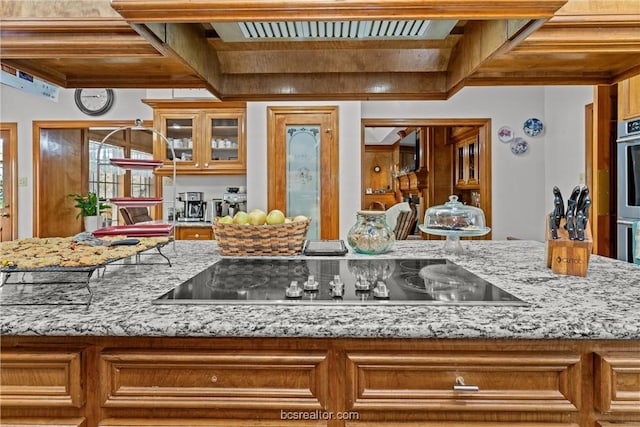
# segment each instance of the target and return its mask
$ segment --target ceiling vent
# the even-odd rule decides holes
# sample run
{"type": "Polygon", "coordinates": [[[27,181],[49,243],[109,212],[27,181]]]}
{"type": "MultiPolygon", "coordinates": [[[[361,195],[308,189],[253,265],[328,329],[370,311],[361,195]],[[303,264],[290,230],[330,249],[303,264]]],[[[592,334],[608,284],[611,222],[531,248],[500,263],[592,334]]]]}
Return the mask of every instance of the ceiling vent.
{"type": "Polygon", "coordinates": [[[300,40],[356,40],[395,39],[400,40],[423,39],[443,39],[447,37],[457,21],[453,20],[368,20],[364,21],[294,21],[260,22],[220,23],[212,24],[223,41],[231,41],[300,40]]]}

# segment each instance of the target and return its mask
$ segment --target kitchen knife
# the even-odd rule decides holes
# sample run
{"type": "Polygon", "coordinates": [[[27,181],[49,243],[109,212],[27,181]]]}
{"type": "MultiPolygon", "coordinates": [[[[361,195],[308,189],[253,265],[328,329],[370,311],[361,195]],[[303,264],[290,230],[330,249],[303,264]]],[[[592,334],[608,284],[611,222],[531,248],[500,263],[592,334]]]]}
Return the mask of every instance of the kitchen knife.
{"type": "Polygon", "coordinates": [[[586,201],[589,196],[589,189],[586,185],[584,186],[583,186],[581,190],[578,198],[577,203],[576,213],[582,211],[584,211],[584,205],[586,201]]]}
{"type": "Polygon", "coordinates": [[[587,194],[585,198],[582,203],[582,209],[578,209],[577,212],[576,219],[577,239],[582,241],[585,237],[585,230],[587,225],[589,208],[590,208],[591,202],[589,195],[587,194]]]}
{"type": "Polygon", "coordinates": [[[555,229],[559,228],[561,219],[565,215],[564,208],[564,203],[562,195],[558,187],[554,186],[553,190],[554,198],[554,209],[553,213],[555,224],[555,229]]]}
{"type": "Polygon", "coordinates": [[[567,202],[567,208],[565,214],[566,222],[565,227],[568,232],[570,240],[576,240],[575,227],[575,220],[577,201],[581,191],[581,186],[575,186],[567,202]]]}
{"type": "Polygon", "coordinates": [[[575,223],[575,215],[577,202],[580,192],[580,186],[576,186],[573,190],[567,202],[567,207],[565,215],[566,221],[565,227],[568,232],[569,240],[576,240],[575,223]]]}
{"type": "Polygon", "coordinates": [[[549,227],[552,239],[558,239],[558,236],[557,231],[558,227],[556,224],[556,215],[555,210],[549,214],[548,219],[549,223],[549,227]]]}

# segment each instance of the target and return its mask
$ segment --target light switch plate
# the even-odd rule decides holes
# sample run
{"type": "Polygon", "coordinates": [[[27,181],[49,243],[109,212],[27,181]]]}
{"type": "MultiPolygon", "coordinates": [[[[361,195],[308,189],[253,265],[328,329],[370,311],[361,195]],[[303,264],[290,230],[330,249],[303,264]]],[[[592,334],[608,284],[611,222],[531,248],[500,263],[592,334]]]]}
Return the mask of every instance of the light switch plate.
{"type": "Polygon", "coordinates": [[[25,187],[29,184],[28,183],[27,177],[19,177],[18,180],[18,186],[21,187],[25,187]]]}

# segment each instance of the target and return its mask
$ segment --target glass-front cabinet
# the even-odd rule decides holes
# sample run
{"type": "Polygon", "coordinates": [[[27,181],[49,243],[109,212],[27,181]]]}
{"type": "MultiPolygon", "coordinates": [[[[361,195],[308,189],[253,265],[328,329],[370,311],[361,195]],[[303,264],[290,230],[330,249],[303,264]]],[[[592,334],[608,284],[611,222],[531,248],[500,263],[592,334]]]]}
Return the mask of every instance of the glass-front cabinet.
{"type": "Polygon", "coordinates": [[[147,100],[143,101],[154,109],[154,125],[167,139],[174,150],[158,137],[154,145],[154,155],[164,161],[165,165],[156,171],[160,174],[170,174],[174,152],[176,159],[176,170],[178,174],[246,174],[246,164],[245,119],[246,104],[237,102],[230,103],[203,101],[147,100]]]}

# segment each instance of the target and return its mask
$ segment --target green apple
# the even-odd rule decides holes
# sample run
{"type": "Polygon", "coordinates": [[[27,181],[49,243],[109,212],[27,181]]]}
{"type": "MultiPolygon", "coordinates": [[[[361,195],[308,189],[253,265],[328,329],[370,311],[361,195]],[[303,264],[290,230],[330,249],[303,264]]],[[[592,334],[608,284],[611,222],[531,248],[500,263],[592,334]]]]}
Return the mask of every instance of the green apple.
{"type": "Polygon", "coordinates": [[[220,223],[226,224],[230,224],[233,223],[233,219],[231,216],[227,215],[226,216],[219,218],[218,221],[220,223]]]}
{"type": "Polygon", "coordinates": [[[270,225],[283,224],[285,221],[285,216],[283,212],[279,210],[275,209],[269,212],[266,218],[266,223],[270,225]]]}
{"type": "Polygon", "coordinates": [[[299,222],[297,221],[304,222],[308,221],[308,218],[306,216],[302,215],[297,215],[297,216],[293,218],[293,222],[299,222]]]}
{"type": "Polygon", "coordinates": [[[249,218],[248,220],[249,224],[254,225],[261,225],[265,224],[267,215],[267,213],[259,209],[255,209],[248,213],[249,218]]]}
{"type": "Polygon", "coordinates": [[[234,216],[233,219],[233,223],[242,225],[250,223],[249,222],[249,216],[246,212],[242,211],[238,211],[234,216]]]}

